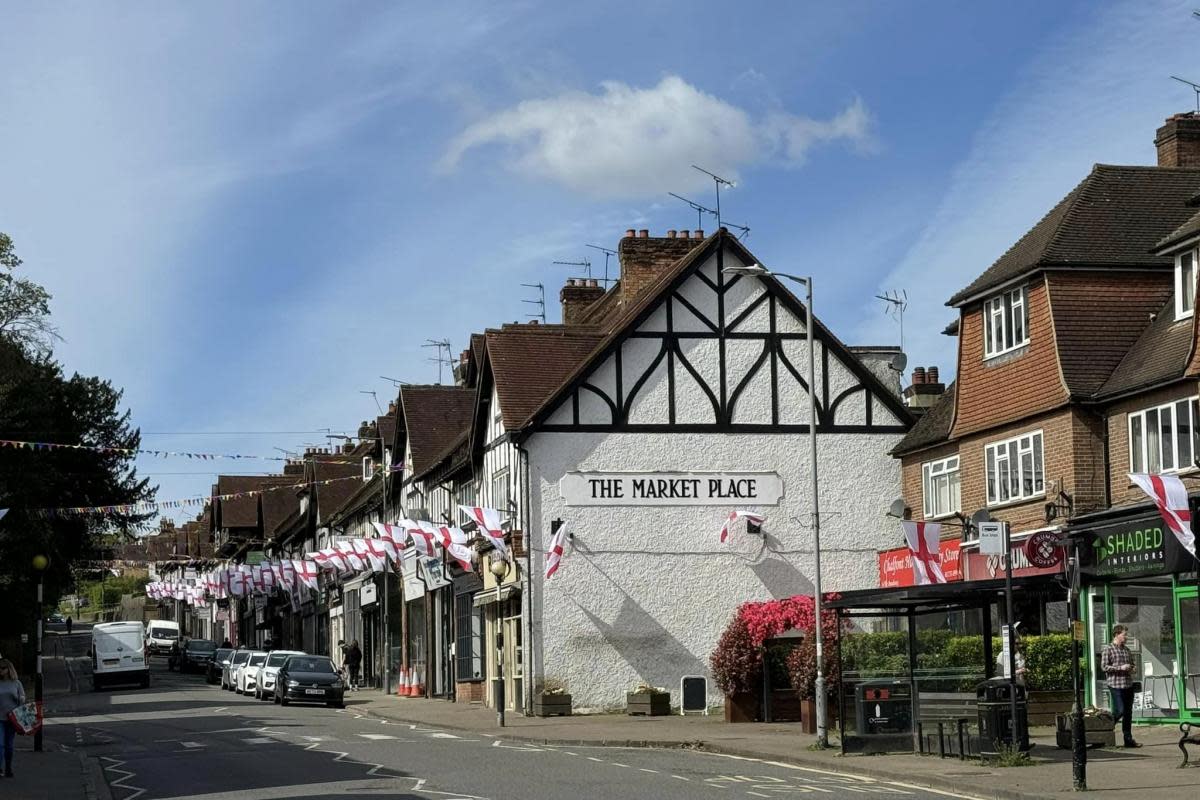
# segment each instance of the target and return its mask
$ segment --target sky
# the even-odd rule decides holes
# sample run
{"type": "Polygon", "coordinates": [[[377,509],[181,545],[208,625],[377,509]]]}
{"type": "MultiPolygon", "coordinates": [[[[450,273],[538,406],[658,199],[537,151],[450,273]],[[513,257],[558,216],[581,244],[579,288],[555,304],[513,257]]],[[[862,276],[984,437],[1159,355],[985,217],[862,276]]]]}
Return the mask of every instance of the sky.
{"type": "MultiPolygon", "coordinates": [[[[528,318],[538,282],[545,286],[547,319],[558,321],[557,290],[581,269],[552,263],[590,258],[599,277],[605,257],[587,244],[615,248],[625,228],[714,228],[668,191],[713,206],[713,184],[693,163],[737,183],[720,196],[723,219],[751,227],[745,244],[769,268],[814,276],[817,315],[849,344],[900,344],[900,325],[874,296],[890,290],[907,293],[903,343],[913,365],[936,365],[953,377],[956,342],[939,332],[956,316],[944,301],[985,269],[1098,163],[1152,164],[1154,131],[1168,115],[1196,107],[1192,91],[1168,76],[1200,78],[1194,51],[1200,28],[1187,2],[843,3],[669,2],[25,3],[0,0],[0,229],[12,236],[28,277],[46,285],[62,340],[55,351],[68,370],[107,377],[121,387],[148,449],[273,455],[329,443],[323,432],[350,432],[396,395],[391,378],[420,383],[439,380],[427,340],[448,339],[457,354],[473,331],[528,318]]],[[[137,463],[166,500],[207,494],[215,474],[255,471],[255,463],[144,459],[137,463]]]]}

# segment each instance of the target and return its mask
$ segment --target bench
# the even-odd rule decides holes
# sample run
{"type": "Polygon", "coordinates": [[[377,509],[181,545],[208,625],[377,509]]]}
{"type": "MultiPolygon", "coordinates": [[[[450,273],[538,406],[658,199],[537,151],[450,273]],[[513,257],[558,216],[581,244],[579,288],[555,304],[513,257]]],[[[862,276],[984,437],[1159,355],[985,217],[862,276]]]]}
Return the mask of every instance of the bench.
{"type": "Polygon", "coordinates": [[[1183,755],[1183,759],[1180,768],[1186,768],[1189,764],[1189,755],[1186,746],[1189,745],[1200,747],[1200,732],[1195,733],[1191,733],[1192,724],[1184,722],[1180,724],[1179,728],[1182,734],[1179,740],[1178,745],[1183,755]]]}

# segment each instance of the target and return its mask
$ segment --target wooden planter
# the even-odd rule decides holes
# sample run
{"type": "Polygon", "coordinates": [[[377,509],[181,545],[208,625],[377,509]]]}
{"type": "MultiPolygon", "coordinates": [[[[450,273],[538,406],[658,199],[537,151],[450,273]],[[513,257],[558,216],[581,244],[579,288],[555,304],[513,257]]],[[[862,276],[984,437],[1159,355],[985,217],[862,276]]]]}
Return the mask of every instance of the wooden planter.
{"type": "Polygon", "coordinates": [[[627,695],[627,714],[632,715],[659,716],[670,714],[670,693],[630,692],[627,695]]]}
{"type": "Polygon", "coordinates": [[[533,705],[533,715],[539,717],[562,716],[570,716],[572,712],[572,696],[568,694],[539,694],[534,696],[533,705]]]}
{"type": "Polygon", "coordinates": [[[1073,693],[1069,691],[1029,691],[1028,696],[1028,702],[1027,713],[1029,726],[1046,726],[1055,725],[1057,715],[1069,713],[1074,703],[1073,693]]]}
{"type": "Polygon", "coordinates": [[[751,693],[741,693],[733,695],[726,695],[724,707],[724,718],[727,723],[744,723],[761,721],[759,693],[751,693]]]}
{"type": "MultiPolygon", "coordinates": [[[[1085,741],[1088,746],[1106,746],[1111,747],[1115,745],[1115,732],[1113,728],[1113,719],[1111,715],[1102,716],[1084,716],[1085,741]]],[[[1072,718],[1070,712],[1056,715],[1056,743],[1060,749],[1072,749],[1071,730],[1072,718]]]]}
{"type": "Polygon", "coordinates": [[[816,734],[817,730],[816,719],[816,706],[814,698],[800,699],[800,704],[802,732],[808,734],[816,734]]]}

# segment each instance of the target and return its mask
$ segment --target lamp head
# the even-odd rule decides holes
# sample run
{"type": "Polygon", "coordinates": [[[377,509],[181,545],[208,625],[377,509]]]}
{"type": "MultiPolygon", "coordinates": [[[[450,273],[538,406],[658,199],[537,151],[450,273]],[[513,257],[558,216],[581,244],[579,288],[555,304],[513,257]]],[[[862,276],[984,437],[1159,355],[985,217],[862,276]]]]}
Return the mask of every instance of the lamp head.
{"type": "Polygon", "coordinates": [[[509,566],[506,560],[493,557],[490,561],[489,569],[493,575],[498,580],[502,580],[509,570],[509,566]]]}
{"type": "Polygon", "coordinates": [[[32,565],[34,569],[40,572],[45,570],[49,564],[49,560],[44,554],[36,554],[32,560],[32,565]]]}
{"type": "Polygon", "coordinates": [[[729,275],[741,275],[762,277],[771,275],[771,272],[758,263],[746,265],[733,265],[725,267],[722,272],[729,275]]]}

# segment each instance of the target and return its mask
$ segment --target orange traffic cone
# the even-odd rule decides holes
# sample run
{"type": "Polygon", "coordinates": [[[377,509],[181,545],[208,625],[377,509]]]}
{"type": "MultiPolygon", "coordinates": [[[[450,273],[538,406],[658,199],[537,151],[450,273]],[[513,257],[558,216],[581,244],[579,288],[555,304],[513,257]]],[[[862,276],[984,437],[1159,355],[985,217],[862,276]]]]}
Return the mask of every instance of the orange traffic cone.
{"type": "Polygon", "coordinates": [[[424,697],[425,689],[418,672],[414,671],[412,697],[424,697]]]}
{"type": "Polygon", "coordinates": [[[397,675],[396,694],[399,698],[407,695],[407,675],[406,671],[403,667],[399,667],[397,675]]]}

